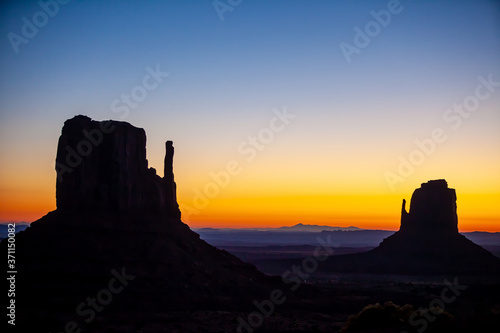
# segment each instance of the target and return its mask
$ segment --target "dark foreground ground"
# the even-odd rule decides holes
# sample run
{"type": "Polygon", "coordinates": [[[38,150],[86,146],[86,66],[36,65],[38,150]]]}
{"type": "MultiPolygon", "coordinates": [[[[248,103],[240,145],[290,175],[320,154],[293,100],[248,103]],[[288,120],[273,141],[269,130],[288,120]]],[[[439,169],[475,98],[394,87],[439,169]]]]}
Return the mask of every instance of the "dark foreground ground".
{"type": "MultiPolygon", "coordinates": [[[[151,306],[143,309],[127,304],[125,294],[117,294],[111,303],[101,312],[96,313],[95,319],[87,325],[81,325],[75,330],[70,329],[63,332],[136,332],[145,333],[168,332],[300,332],[452,332],[500,332],[500,282],[479,283],[473,280],[456,277],[343,275],[337,274],[321,277],[298,280],[297,276],[287,276],[280,288],[268,297],[256,297],[254,301],[242,300],[238,308],[220,308],[216,311],[209,309],[193,311],[166,311],[160,302],[151,294],[151,306]]],[[[82,320],[73,312],[68,321],[80,319],[77,323],[82,324],[82,320]]]]}
{"type": "MultiPolygon", "coordinates": [[[[133,289],[138,280],[132,281],[124,291],[113,296],[113,300],[87,324],[83,320],[88,317],[75,312],[74,307],[65,312],[64,322],[77,321],[78,327],[53,326],[52,333],[67,332],[77,333],[92,332],[137,332],[144,333],[167,332],[288,332],[395,332],[421,333],[444,332],[500,332],[500,282],[489,277],[445,276],[400,276],[337,274],[321,274],[321,261],[315,265],[304,259],[314,256],[315,247],[307,246],[271,247],[225,247],[228,251],[255,265],[264,273],[281,277],[283,283],[276,285],[276,289],[266,297],[262,295],[240,300],[231,306],[219,306],[216,311],[212,305],[203,306],[199,304],[200,297],[193,296],[193,307],[196,311],[177,311],[179,299],[169,299],[160,293],[133,289]],[[134,292],[140,292],[143,302],[140,306],[130,303],[134,292]]],[[[359,252],[360,248],[334,248],[334,255],[359,252]]],[[[84,295],[95,295],[100,288],[96,287],[84,295]]],[[[66,294],[51,295],[64,299],[66,294]]],[[[39,299],[39,303],[43,305],[47,300],[39,299]]],[[[249,294],[246,288],[241,294],[249,294]]],[[[234,294],[231,299],[239,297],[234,294]]]]}
{"type": "MultiPolygon", "coordinates": [[[[280,305],[271,303],[270,299],[257,299],[247,312],[236,312],[229,309],[222,311],[189,311],[164,313],[160,312],[128,313],[124,310],[108,313],[105,320],[98,317],[84,332],[140,332],[145,333],[164,332],[340,332],[343,328],[346,332],[497,332],[500,328],[500,284],[486,285],[462,285],[460,281],[450,280],[451,284],[418,282],[372,282],[359,276],[356,281],[348,277],[338,276],[336,282],[314,281],[300,286],[291,294],[301,296],[297,299],[286,299],[280,305]],[[134,325],[127,324],[129,317],[134,317],[134,325]],[[443,304],[444,309],[432,308],[443,304]],[[349,328],[345,329],[349,320],[349,328]]],[[[289,284],[291,289],[296,284],[289,284]]]]}
{"type": "MultiPolygon", "coordinates": [[[[250,246],[218,245],[242,259],[255,265],[266,274],[281,276],[291,297],[280,304],[271,304],[268,299],[256,299],[247,312],[202,312],[172,314],[168,319],[168,325],[163,327],[172,332],[184,332],[201,325],[206,332],[420,332],[500,332],[500,281],[491,276],[411,276],[405,275],[321,274],[321,261],[317,266],[305,264],[304,258],[313,257],[315,246],[250,246]],[[192,318],[189,325],[184,322],[187,317],[192,318]]],[[[360,248],[338,247],[333,255],[356,253],[370,250],[370,247],[360,248]]]]}

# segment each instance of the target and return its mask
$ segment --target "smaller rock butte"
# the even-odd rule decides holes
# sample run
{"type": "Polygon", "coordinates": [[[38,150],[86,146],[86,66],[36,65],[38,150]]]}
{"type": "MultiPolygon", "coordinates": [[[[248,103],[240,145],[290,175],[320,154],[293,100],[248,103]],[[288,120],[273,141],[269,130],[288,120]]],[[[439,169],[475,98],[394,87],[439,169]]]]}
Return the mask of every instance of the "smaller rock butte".
{"type": "Polygon", "coordinates": [[[406,201],[403,200],[400,230],[385,239],[373,250],[363,253],[330,257],[325,265],[325,271],[386,274],[435,275],[447,274],[468,275],[483,275],[500,274],[500,259],[480,246],[474,243],[458,232],[458,221],[455,190],[450,188],[444,179],[427,181],[414,191],[411,199],[410,212],[405,211],[406,201]]]}
{"type": "Polygon", "coordinates": [[[454,189],[448,188],[447,182],[443,178],[438,180],[432,180],[426,183],[422,183],[420,188],[415,190],[411,198],[410,211],[408,214],[405,208],[406,200],[403,199],[401,218],[400,232],[405,233],[416,234],[432,232],[445,233],[451,232],[458,233],[458,222],[456,202],[456,193],[454,189]]]}

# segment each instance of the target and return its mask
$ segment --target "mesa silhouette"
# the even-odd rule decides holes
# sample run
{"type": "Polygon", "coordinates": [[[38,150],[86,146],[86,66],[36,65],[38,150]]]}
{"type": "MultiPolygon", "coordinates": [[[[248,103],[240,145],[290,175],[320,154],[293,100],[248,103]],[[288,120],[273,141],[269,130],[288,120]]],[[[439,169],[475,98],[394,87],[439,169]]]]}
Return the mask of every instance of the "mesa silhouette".
{"type": "MultiPolygon", "coordinates": [[[[215,309],[235,310],[251,306],[255,298],[265,299],[280,281],[262,274],[253,266],[243,262],[231,254],[208,244],[181,222],[173,173],[173,162],[174,149],[171,141],[167,141],[163,177],[158,176],[146,159],[146,138],[144,130],[121,121],[96,122],[85,116],[77,116],[65,122],[59,139],[56,162],[57,180],[56,191],[57,209],[32,223],[30,227],[16,235],[16,259],[18,275],[16,288],[17,322],[21,328],[61,332],[70,322],[71,331],[78,329],[95,331],[132,320],[137,330],[141,325],[141,314],[164,314],[168,311],[215,309]],[[112,292],[97,293],[108,286],[112,292]],[[92,304],[88,297],[98,299],[92,304]]],[[[5,240],[1,247],[8,246],[5,240]]]]}
{"type": "Polygon", "coordinates": [[[372,250],[364,253],[334,256],[329,258],[320,269],[326,272],[376,273],[389,274],[422,275],[481,275],[488,276],[500,273],[500,260],[491,253],[468,239],[458,232],[458,221],[455,190],[448,187],[447,182],[443,179],[429,181],[414,191],[411,199],[410,210],[406,211],[406,201],[403,199],[400,230],[382,241],[379,246],[372,250]]]}
{"type": "MultiPolygon", "coordinates": [[[[174,147],[171,141],[167,141],[163,177],[158,176],[155,169],[148,167],[145,131],[124,122],[113,121],[97,122],[85,116],[77,116],[65,122],[58,144],[56,159],[56,210],[32,223],[30,227],[16,235],[16,300],[17,328],[27,331],[69,332],[81,330],[87,332],[118,331],[140,331],[144,328],[160,331],[166,323],[183,331],[198,331],[210,323],[218,330],[222,320],[229,331],[237,326],[236,316],[255,310],[253,300],[267,300],[273,289],[290,290],[278,277],[269,277],[227,252],[209,245],[181,221],[173,172],[174,147]],[[199,326],[191,326],[193,310],[213,311],[210,319],[196,317],[199,326]]],[[[408,274],[498,274],[500,261],[490,253],[458,233],[455,190],[448,188],[444,179],[423,184],[413,195],[408,214],[403,204],[400,230],[383,241],[377,249],[361,254],[333,256],[319,266],[319,272],[328,274],[341,272],[408,274]]],[[[327,292],[324,297],[314,289],[304,284],[299,290],[285,294],[288,301],[279,308],[301,309],[302,322],[332,320],[323,315],[317,316],[305,311],[317,310],[328,311],[332,306],[347,307],[342,298],[335,302],[327,292]]],[[[275,314],[276,322],[287,323],[297,320],[297,311],[283,317],[275,314]]],[[[284,260],[272,265],[280,269],[280,275],[293,264],[284,260]]],[[[7,252],[7,241],[2,241],[2,248],[7,252]]]]}

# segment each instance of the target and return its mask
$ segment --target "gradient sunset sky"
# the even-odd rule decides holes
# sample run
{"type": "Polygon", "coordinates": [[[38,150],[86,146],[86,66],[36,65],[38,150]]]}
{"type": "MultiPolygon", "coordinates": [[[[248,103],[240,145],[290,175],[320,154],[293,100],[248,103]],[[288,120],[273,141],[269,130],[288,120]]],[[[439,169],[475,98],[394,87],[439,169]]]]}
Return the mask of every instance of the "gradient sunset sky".
{"type": "Polygon", "coordinates": [[[149,164],[163,174],[164,141],[173,139],[175,148],[174,168],[183,220],[192,227],[271,227],[300,223],[386,229],[398,229],[402,198],[409,200],[414,189],[427,180],[444,178],[456,190],[460,231],[500,231],[500,4],[496,1],[313,1],[225,0],[215,1],[176,1],[73,1],[46,8],[53,15],[43,14],[37,1],[6,1],[0,6],[0,137],[0,221],[34,221],[55,208],[55,157],[58,137],[65,120],[82,113],[96,120],[114,119],[126,121],[146,130],[149,164]],[[164,72],[155,88],[128,106],[121,96],[139,91],[150,71],[164,72]],[[35,19],[37,33],[23,26],[35,19]]]}

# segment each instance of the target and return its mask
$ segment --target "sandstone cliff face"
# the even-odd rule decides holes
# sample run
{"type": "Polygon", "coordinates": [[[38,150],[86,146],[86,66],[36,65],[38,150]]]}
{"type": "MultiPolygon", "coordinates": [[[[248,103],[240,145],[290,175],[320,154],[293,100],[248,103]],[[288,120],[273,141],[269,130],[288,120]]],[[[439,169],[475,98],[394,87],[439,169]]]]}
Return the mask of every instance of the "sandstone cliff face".
{"type": "Polygon", "coordinates": [[[57,208],[61,210],[89,209],[108,210],[122,212],[165,213],[179,218],[180,214],[176,199],[176,193],[172,167],[174,150],[171,141],[166,142],[166,150],[164,170],[165,174],[163,178],[156,175],[156,170],[148,167],[148,162],[146,158],[146,135],[144,130],[123,122],[113,121],[97,122],[85,116],[77,116],[65,122],[58,144],[56,163],[57,180],[56,191],[57,208]]]}

